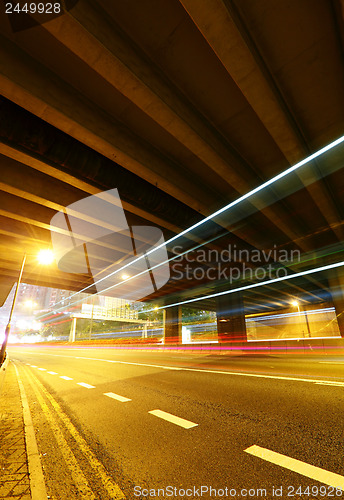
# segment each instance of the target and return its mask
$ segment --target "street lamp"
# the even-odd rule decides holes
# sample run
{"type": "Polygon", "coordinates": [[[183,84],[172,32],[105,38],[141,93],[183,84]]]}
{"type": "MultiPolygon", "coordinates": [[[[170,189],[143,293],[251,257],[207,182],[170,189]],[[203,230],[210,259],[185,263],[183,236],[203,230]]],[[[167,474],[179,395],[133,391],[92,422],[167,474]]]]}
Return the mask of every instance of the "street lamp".
{"type": "Polygon", "coordinates": [[[24,306],[26,309],[33,310],[38,304],[34,301],[31,299],[29,299],[25,301],[24,306]]]}
{"type": "Polygon", "coordinates": [[[37,257],[37,259],[39,263],[43,265],[47,265],[52,264],[55,258],[53,252],[49,249],[42,249],[38,252],[37,257]]]}
{"type": "Polygon", "coordinates": [[[303,328],[301,322],[301,314],[299,302],[295,300],[296,301],[292,301],[291,304],[292,306],[297,307],[299,316],[299,321],[302,329],[302,333],[303,337],[305,337],[303,328]]]}
{"type": "Polygon", "coordinates": [[[298,301],[294,301],[290,304],[293,306],[298,308],[298,312],[300,313],[300,307],[298,301]]]}
{"type": "MultiPolygon", "coordinates": [[[[8,321],[5,331],[4,339],[1,347],[0,354],[0,367],[4,361],[8,339],[10,333],[12,317],[19,289],[27,256],[28,254],[24,253],[22,261],[19,275],[18,280],[16,286],[14,297],[12,303],[8,321]]],[[[52,251],[45,249],[40,251],[37,256],[37,259],[40,264],[46,265],[52,263],[54,257],[52,251]]]]}

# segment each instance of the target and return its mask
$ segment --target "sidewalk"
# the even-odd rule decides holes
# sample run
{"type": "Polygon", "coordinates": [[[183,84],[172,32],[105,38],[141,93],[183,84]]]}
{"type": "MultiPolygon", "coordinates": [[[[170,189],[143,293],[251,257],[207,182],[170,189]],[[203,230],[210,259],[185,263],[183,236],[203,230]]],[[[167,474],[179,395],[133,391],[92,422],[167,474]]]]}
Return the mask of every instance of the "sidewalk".
{"type": "Polygon", "coordinates": [[[6,374],[0,395],[0,498],[20,500],[31,500],[28,466],[25,438],[23,415],[23,410],[17,377],[13,364],[10,361],[7,366],[6,374]]]}

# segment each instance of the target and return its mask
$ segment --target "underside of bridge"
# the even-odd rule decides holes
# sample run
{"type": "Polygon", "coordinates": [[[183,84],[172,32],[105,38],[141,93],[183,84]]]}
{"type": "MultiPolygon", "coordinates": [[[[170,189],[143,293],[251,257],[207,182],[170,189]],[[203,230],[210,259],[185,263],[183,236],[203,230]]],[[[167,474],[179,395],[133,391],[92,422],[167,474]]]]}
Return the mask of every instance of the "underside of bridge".
{"type": "MultiPolygon", "coordinates": [[[[116,187],[130,227],[147,226],[159,227],[167,241],[344,135],[344,1],[336,0],[78,0],[64,14],[42,24],[35,22],[25,29],[1,9],[0,24],[0,200],[0,301],[4,301],[17,278],[23,253],[28,254],[23,282],[77,291],[92,285],[96,279],[89,273],[65,272],[56,265],[44,269],[35,263],[37,249],[51,247],[51,218],[70,204],[116,187]]],[[[190,306],[217,311],[220,337],[244,336],[243,315],[282,309],[296,299],[306,308],[311,304],[334,304],[339,326],[344,336],[343,266],[332,267],[344,260],[344,147],[341,143],[167,245],[171,276],[166,284],[142,299],[159,306],[188,302],[190,306]],[[218,294],[242,287],[241,292],[218,294]],[[296,278],[280,280],[285,274],[296,278]]],[[[165,310],[172,323],[178,323],[178,305],[165,310]]],[[[124,248],[116,264],[120,265],[126,255],[124,248]]],[[[179,335],[177,327],[170,338],[179,335]]]]}

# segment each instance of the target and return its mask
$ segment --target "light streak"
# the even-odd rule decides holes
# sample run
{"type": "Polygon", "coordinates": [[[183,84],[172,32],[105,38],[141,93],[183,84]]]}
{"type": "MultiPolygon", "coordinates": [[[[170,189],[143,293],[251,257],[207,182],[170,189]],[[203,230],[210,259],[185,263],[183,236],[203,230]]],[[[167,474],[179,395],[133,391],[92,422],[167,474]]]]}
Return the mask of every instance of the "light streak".
{"type": "MultiPolygon", "coordinates": [[[[199,301],[202,300],[238,292],[270,284],[307,275],[339,267],[344,266],[344,261],[324,266],[317,268],[304,271],[290,275],[272,279],[273,280],[264,281],[245,286],[240,287],[216,293],[204,296],[198,297],[175,303],[162,306],[157,309],[160,309],[164,309],[179,305],[181,305],[199,301]]],[[[156,309],[146,310],[145,312],[150,312],[156,309]]]]}
{"type": "MultiPolygon", "coordinates": [[[[285,276],[244,286],[235,288],[228,290],[195,298],[166,305],[159,307],[155,306],[154,308],[146,310],[145,312],[152,312],[169,308],[175,306],[187,304],[207,299],[238,292],[270,284],[295,278],[312,274],[319,272],[344,266],[344,261],[342,261],[337,263],[331,264],[317,268],[304,271],[290,275],[285,276]]],[[[79,302],[83,300],[84,299],[80,299],[79,302]]]]}
{"type": "Polygon", "coordinates": [[[276,338],[258,339],[250,340],[252,339],[247,339],[248,344],[249,343],[262,342],[281,342],[296,341],[300,341],[300,340],[304,341],[317,340],[342,339],[342,338],[339,334],[338,336],[314,337],[313,336],[305,338],[301,337],[289,338],[290,337],[284,338],[280,338],[276,339],[276,338]]]}
{"type": "MultiPolygon", "coordinates": [[[[191,251],[195,250],[216,239],[217,237],[207,240],[207,241],[181,253],[179,253],[173,257],[157,264],[148,270],[147,269],[133,276],[128,276],[125,278],[122,277],[123,281],[113,285],[107,288],[101,292],[103,294],[107,291],[121,285],[126,282],[136,278],[165,264],[183,256],[191,251]]],[[[68,307],[68,311],[71,311],[72,309],[76,309],[76,306],[72,307],[71,306],[79,303],[85,300],[84,298],[78,300],[71,303],[68,307]]],[[[83,292],[87,287],[86,288],[70,296],[68,299],[83,292]]],[[[65,303],[66,299],[63,299],[56,303],[55,306],[61,303],[65,303]]],[[[65,305],[55,310],[55,312],[65,309],[65,305]]],[[[38,316],[39,319],[44,318],[45,315],[38,316]]],[[[93,295],[98,295],[98,293],[97,293],[93,295]]],[[[47,312],[49,313],[45,313],[48,314],[51,312],[47,312]]]]}
{"type": "MultiPolygon", "coordinates": [[[[185,235],[209,221],[257,193],[293,172],[328,151],[340,144],[344,141],[344,136],[342,136],[314,153],[270,179],[218,210],[174,236],[165,242],[144,253],[147,256],[171,243],[177,239],[185,235]]],[[[142,255],[113,272],[81,290],[75,294],[70,297],[72,297],[94,286],[104,280],[116,274],[135,263],[146,257],[142,255]]]]}
{"type": "MultiPolygon", "coordinates": [[[[140,256],[120,268],[70,296],[71,298],[83,292],[96,285],[102,281],[122,271],[128,267],[156,251],[164,247],[202,225],[254,195],[286,176],[340,144],[344,141],[344,135],[292,166],[280,173],[233,201],[186,229],[171,238],[165,242],[144,253],[145,255],[140,256]]],[[[123,281],[121,284],[148,272],[148,269],[123,281]]],[[[290,276],[264,282],[267,284],[290,278],[290,276]]],[[[208,297],[203,297],[199,299],[194,299],[184,302],[179,303],[181,304],[188,303],[208,297]]],[[[159,264],[150,270],[176,258],[176,256],[166,261],[159,264]]],[[[102,291],[103,295],[105,291],[119,285],[117,284],[102,291]]],[[[249,287],[261,286],[262,282],[251,286],[249,287]]],[[[238,291],[247,289],[247,287],[241,287],[238,291]]],[[[72,303],[71,305],[81,302],[83,299],[72,303]]],[[[304,274],[309,274],[317,271],[313,270],[304,274]]],[[[190,250],[182,254],[178,254],[178,257],[190,251],[190,250]]],[[[216,295],[211,295],[209,297],[218,296],[216,295]]],[[[224,293],[232,293],[231,291],[224,293]]]]}

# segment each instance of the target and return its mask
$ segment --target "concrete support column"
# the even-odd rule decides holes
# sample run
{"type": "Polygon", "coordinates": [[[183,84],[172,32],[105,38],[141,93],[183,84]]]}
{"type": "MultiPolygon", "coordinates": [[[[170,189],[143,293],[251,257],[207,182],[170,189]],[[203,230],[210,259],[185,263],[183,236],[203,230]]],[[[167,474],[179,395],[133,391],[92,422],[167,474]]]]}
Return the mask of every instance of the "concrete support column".
{"type": "Polygon", "coordinates": [[[76,330],[76,326],[77,318],[73,316],[70,330],[69,341],[70,342],[75,342],[76,330]]]}
{"type": "Polygon", "coordinates": [[[182,310],[180,306],[174,306],[163,310],[164,341],[165,344],[174,343],[181,344],[182,340],[182,320],[181,313],[182,315],[182,310]]]}
{"type": "Polygon", "coordinates": [[[142,333],[142,338],[147,338],[148,336],[148,327],[146,322],[143,326],[142,333]]]}
{"type": "Polygon", "coordinates": [[[341,274],[337,271],[333,270],[332,274],[328,281],[329,281],[329,285],[333,303],[335,310],[337,318],[338,326],[340,331],[340,335],[344,338],[344,274],[341,274]]]}
{"type": "Polygon", "coordinates": [[[236,292],[236,293],[229,294],[217,297],[217,324],[218,338],[219,342],[247,342],[247,337],[244,310],[244,305],[241,293],[236,292]]]}

